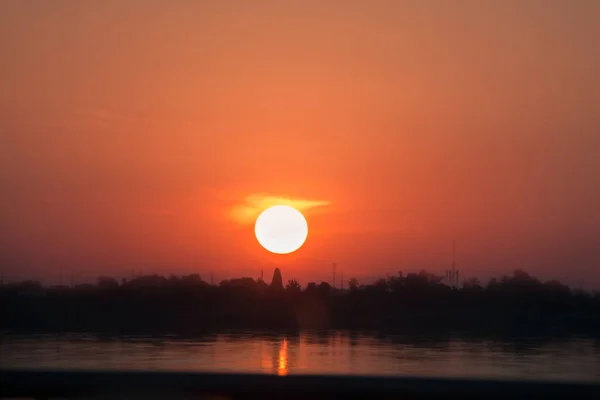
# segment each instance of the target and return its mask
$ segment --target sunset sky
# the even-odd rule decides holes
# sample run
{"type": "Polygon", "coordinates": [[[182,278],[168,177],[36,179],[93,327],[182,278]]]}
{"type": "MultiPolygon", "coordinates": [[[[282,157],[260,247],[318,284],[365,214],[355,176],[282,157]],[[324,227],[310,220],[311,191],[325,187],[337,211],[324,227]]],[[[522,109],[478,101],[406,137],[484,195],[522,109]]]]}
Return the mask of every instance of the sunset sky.
{"type": "Polygon", "coordinates": [[[534,1],[268,0],[103,0],[1,0],[0,7],[0,265],[6,280],[34,278],[57,284],[61,270],[65,280],[92,281],[99,275],[128,276],[134,272],[169,274],[200,273],[204,279],[259,275],[262,268],[268,281],[275,265],[281,267],[284,280],[298,278],[301,282],[331,280],[331,262],[337,262],[338,270],[365,282],[384,275],[427,269],[442,275],[452,260],[452,240],[456,239],[458,268],[463,276],[496,277],[521,267],[544,279],[558,278],[572,285],[600,288],[600,0],[534,1]],[[253,222],[264,206],[283,203],[303,211],[309,223],[309,237],[301,249],[288,256],[268,254],[254,238],[253,222]]]}

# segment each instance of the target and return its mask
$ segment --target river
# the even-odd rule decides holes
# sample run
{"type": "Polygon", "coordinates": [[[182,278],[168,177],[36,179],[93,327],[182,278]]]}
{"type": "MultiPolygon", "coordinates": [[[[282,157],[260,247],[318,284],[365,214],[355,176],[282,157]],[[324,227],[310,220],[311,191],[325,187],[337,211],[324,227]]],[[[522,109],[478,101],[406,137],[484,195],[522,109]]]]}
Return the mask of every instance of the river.
{"type": "Polygon", "coordinates": [[[337,374],[516,379],[581,381],[600,381],[600,341],[582,338],[545,340],[540,338],[523,338],[516,340],[469,338],[457,336],[431,338],[378,333],[337,331],[307,332],[296,333],[226,332],[188,338],[171,336],[151,337],[116,337],[86,334],[38,335],[3,335],[0,340],[0,367],[5,368],[194,371],[259,373],[285,375],[290,374],[337,374]]]}

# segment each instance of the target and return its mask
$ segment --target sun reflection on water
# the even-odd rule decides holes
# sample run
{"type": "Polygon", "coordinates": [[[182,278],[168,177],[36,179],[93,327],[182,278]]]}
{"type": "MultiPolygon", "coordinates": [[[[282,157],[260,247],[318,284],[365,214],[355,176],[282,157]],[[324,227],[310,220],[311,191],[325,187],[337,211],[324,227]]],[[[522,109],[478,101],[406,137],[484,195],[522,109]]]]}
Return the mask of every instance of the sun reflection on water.
{"type": "Polygon", "coordinates": [[[283,339],[279,349],[278,366],[277,373],[280,377],[281,376],[287,375],[288,371],[288,349],[287,340],[283,339]]]}

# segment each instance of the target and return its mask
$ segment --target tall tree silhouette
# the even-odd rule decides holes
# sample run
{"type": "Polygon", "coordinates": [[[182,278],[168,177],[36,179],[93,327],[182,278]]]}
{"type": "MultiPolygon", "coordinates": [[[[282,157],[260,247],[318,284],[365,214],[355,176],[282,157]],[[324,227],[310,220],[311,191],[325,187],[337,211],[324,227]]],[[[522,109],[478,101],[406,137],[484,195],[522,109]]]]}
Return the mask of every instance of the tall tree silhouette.
{"type": "Polygon", "coordinates": [[[273,277],[271,283],[271,288],[275,289],[276,290],[283,290],[283,282],[281,273],[279,269],[280,268],[275,268],[273,275],[273,277]]]}

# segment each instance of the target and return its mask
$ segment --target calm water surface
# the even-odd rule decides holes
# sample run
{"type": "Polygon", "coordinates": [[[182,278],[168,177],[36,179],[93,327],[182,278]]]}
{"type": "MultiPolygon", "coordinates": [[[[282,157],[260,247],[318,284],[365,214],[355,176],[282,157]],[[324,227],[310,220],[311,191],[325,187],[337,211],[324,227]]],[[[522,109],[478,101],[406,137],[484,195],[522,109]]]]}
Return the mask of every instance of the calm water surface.
{"type": "Polygon", "coordinates": [[[94,335],[69,335],[3,336],[0,340],[0,366],[5,368],[104,369],[230,372],[241,372],[275,374],[347,374],[522,379],[600,381],[600,342],[589,339],[571,339],[559,341],[546,341],[534,338],[515,341],[477,340],[455,338],[431,339],[394,335],[376,335],[365,333],[337,332],[305,332],[298,334],[223,333],[192,338],[164,337],[105,337],[94,335]]]}

